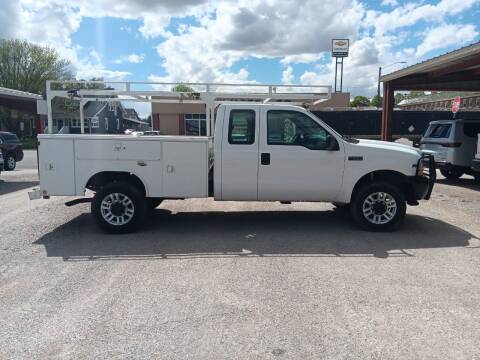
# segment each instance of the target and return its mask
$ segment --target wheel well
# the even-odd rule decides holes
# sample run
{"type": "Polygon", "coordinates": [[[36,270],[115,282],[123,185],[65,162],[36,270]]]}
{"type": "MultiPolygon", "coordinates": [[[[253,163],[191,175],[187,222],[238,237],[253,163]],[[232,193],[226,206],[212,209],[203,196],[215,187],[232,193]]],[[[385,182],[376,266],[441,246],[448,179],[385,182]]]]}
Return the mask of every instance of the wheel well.
{"type": "Polygon", "coordinates": [[[112,182],[125,182],[130,184],[134,186],[141,191],[142,195],[146,195],[146,189],[141,179],[135,175],[127,172],[120,172],[106,171],[95,174],[91,177],[85,187],[93,191],[97,191],[102,187],[112,182]]]}
{"type": "Polygon", "coordinates": [[[365,175],[358,180],[353,189],[351,198],[353,197],[360,187],[367,183],[375,181],[383,181],[392,184],[397,185],[403,193],[408,204],[413,205],[417,204],[417,203],[414,197],[414,190],[411,184],[408,180],[407,176],[399,172],[391,170],[376,170],[378,171],[373,171],[365,175]]]}

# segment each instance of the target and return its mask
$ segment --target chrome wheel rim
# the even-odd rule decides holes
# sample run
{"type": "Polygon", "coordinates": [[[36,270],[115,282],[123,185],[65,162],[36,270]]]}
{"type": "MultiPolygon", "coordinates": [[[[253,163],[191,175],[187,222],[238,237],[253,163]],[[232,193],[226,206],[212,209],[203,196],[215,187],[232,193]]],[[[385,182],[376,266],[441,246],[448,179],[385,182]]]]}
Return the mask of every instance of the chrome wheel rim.
{"type": "Polygon", "coordinates": [[[108,223],[115,226],[121,226],[126,224],[131,221],[134,215],[135,210],[133,202],[129,197],[124,194],[118,193],[111,193],[106,196],[103,200],[101,204],[101,213],[104,220],[108,223]]]}
{"type": "Polygon", "coordinates": [[[15,166],[15,160],[14,158],[10,156],[11,157],[8,157],[7,163],[9,168],[11,169],[12,168],[15,166]]]}
{"type": "Polygon", "coordinates": [[[385,224],[393,220],[397,211],[397,204],[395,198],[389,194],[384,192],[376,192],[367,196],[364,201],[362,207],[363,217],[372,224],[379,225],[385,224]]]}

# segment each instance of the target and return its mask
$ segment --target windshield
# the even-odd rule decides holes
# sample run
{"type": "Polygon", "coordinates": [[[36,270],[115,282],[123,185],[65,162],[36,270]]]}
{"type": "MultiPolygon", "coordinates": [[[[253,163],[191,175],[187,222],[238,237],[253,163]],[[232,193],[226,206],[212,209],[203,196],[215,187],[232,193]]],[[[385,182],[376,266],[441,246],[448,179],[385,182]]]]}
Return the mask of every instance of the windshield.
{"type": "Polygon", "coordinates": [[[1,135],[0,133],[0,138],[6,143],[18,143],[20,142],[18,137],[14,134],[8,133],[2,133],[1,135]]]}

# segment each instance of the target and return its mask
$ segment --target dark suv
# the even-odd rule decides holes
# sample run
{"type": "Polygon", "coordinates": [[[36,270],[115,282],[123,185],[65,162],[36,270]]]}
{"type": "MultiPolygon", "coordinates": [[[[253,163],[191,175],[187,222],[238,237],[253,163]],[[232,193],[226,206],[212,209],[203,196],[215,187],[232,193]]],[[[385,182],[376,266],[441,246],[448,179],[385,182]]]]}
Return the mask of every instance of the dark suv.
{"type": "Polygon", "coordinates": [[[9,171],[14,170],[16,166],[16,162],[21,161],[24,156],[23,152],[22,145],[19,139],[15,134],[8,132],[0,132],[0,147],[2,151],[4,160],[4,170],[9,171]]]}

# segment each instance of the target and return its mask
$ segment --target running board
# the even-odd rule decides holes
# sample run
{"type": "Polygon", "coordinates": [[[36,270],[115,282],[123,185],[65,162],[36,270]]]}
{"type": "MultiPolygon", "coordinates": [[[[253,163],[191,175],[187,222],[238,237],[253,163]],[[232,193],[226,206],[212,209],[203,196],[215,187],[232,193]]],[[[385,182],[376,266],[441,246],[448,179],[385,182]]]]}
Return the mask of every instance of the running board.
{"type": "Polygon", "coordinates": [[[92,198],[80,198],[76,199],[66,202],[65,203],[66,206],[69,207],[83,203],[90,203],[92,200],[92,198]]]}

